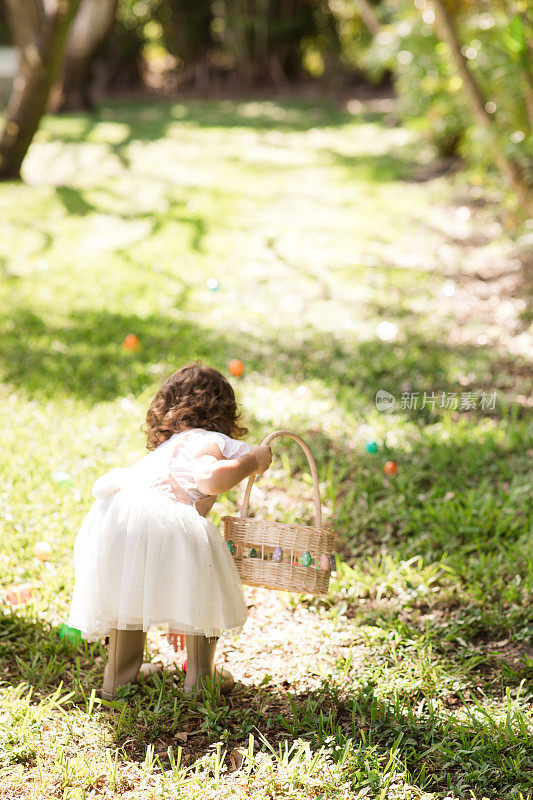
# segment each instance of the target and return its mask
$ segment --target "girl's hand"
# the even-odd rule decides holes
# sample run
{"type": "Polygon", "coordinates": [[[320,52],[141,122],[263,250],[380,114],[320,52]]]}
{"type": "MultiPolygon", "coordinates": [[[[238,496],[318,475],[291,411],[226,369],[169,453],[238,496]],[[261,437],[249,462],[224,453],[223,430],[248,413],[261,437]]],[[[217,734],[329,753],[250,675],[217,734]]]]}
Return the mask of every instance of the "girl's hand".
{"type": "Polygon", "coordinates": [[[179,650],[185,650],[185,635],[181,634],[169,632],[167,636],[167,641],[173,648],[176,653],[179,650]]]}
{"type": "Polygon", "coordinates": [[[252,445],[250,448],[251,455],[252,453],[256,459],[257,465],[255,472],[258,474],[264,473],[270,465],[272,461],[272,455],[270,446],[266,445],[252,445]]]}

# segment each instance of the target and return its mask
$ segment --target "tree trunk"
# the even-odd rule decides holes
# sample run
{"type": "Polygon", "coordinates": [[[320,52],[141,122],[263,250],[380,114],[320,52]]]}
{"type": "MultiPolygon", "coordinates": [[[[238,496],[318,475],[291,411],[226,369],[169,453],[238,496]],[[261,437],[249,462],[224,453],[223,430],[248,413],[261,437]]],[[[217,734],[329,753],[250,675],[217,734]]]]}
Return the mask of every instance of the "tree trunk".
{"type": "Polygon", "coordinates": [[[65,49],[60,77],[53,89],[50,107],[53,112],[89,109],[93,107],[90,95],[91,69],[93,58],[99,46],[113,26],[117,4],[117,0],[81,0],[79,8],[70,28],[65,49]]]}
{"type": "Polygon", "coordinates": [[[4,127],[0,134],[0,180],[19,179],[22,163],[44,112],[52,84],[59,70],[67,32],[79,0],[23,0],[6,0],[9,20],[15,42],[20,50],[20,67],[14,83],[6,113],[4,127]]]}
{"type": "Polygon", "coordinates": [[[525,44],[526,50],[523,71],[525,86],[526,102],[526,106],[530,127],[533,128],[533,41],[530,35],[531,31],[531,23],[523,12],[520,15],[525,34],[525,44]]]}
{"type": "Polygon", "coordinates": [[[486,108],[486,104],[481,89],[475,79],[462,52],[453,20],[444,0],[433,0],[436,16],[436,22],[442,38],[449,48],[456,68],[463,82],[466,93],[469,99],[471,111],[478,123],[488,134],[491,151],[496,165],[524,205],[526,211],[532,208],[531,186],[529,186],[518,165],[503,152],[496,135],[493,118],[486,108]]]}

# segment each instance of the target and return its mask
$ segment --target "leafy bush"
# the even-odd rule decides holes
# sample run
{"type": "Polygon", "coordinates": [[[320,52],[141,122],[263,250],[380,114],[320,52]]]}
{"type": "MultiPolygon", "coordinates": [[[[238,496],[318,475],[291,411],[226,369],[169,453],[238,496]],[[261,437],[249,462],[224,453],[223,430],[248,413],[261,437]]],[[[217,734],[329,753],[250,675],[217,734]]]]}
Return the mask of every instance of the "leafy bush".
{"type": "MultiPolygon", "coordinates": [[[[370,78],[376,79],[387,69],[393,71],[402,118],[423,133],[434,144],[441,155],[460,155],[473,165],[478,178],[482,178],[494,161],[489,142],[489,134],[474,116],[463,81],[458,73],[448,46],[440,37],[435,25],[435,14],[427,0],[392,0],[387,5],[388,13],[381,31],[358,58],[357,64],[363,65],[370,78]]],[[[486,102],[485,108],[493,118],[493,132],[501,152],[518,164],[524,173],[531,173],[531,151],[528,145],[531,122],[528,118],[526,98],[532,83],[527,47],[533,33],[532,21],[525,15],[525,3],[516,2],[513,10],[497,0],[487,0],[481,3],[455,2],[453,16],[462,52],[486,102]]]]}

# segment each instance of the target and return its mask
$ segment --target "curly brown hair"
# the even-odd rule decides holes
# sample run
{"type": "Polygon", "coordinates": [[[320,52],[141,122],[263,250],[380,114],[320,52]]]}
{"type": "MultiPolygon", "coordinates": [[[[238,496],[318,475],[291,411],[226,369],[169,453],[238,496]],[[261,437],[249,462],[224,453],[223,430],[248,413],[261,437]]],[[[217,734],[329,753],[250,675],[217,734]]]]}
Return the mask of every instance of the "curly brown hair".
{"type": "Polygon", "coordinates": [[[175,434],[187,429],[196,428],[220,432],[237,439],[245,437],[249,430],[240,424],[241,413],[237,406],[234,390],[228,380],[217,370],[204,365],[198,360],[174,372],[162,385],[152,401],[147,413],[144,431],[147,437],[147,449],[152,450],[175,434]]]}

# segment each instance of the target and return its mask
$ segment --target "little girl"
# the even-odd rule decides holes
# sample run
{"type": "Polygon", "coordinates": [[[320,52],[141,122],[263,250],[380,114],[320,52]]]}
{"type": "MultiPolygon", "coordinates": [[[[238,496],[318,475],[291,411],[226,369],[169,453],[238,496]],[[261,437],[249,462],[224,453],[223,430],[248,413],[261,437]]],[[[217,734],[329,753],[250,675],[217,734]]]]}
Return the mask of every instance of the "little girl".
{"type": "Polygon", "coordinates": [[[68,625],[80,630],[83,637],[92,642],[109,635],[109,651],[101,696],[111,700],[117,688],[159,669],[155,664],[142,664],[147,628],[154,624],[168,624],[170,633],[186,635],[187,667],[184,690],[188,695],[199,687],[204,678],[217,679],[225,692],[234,684],[229,672],[213,670],[216,641],[224,629],[240,633],[247,615],[240,577],[223,536],[206,517],[218,494],[225,492],[253,473],[262,473],[269,467],[272,457],[269,447],[246,444],[238,440],[248,433],[242,426],[232,386],[220,372],[196,362],[175,372],[164,382],[148,409],[146,429],[148,454],[129,468],[115,468],[98,479],[93,486],[94,502],[80,528],[74,547],[75,583],[68,625]]]}

